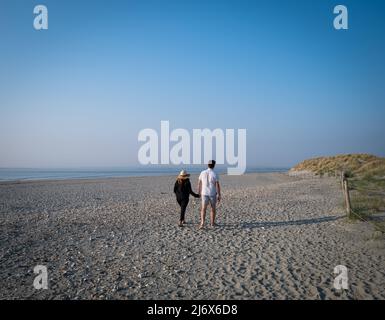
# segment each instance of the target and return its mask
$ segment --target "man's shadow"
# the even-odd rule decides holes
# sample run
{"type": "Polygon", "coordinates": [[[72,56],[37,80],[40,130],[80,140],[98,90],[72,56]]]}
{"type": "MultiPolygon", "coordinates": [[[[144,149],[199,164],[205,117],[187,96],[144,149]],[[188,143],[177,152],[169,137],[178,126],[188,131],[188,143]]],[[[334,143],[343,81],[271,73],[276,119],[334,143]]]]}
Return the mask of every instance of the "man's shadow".
{"type": "Polygon", "coordinates": [[[229,224],[223,223],[225,224],[220,224],[220,228],[230,229],[234,229],[238,228],[245,229],[268,228],[287,226],[294,226],[307,225],[316,224],[335,221],[345,217],[343,216],[331,216],[327,217],[323,217],[317,218],[305,219],[286,221],[256,221],[239,223],[229,224]]]}

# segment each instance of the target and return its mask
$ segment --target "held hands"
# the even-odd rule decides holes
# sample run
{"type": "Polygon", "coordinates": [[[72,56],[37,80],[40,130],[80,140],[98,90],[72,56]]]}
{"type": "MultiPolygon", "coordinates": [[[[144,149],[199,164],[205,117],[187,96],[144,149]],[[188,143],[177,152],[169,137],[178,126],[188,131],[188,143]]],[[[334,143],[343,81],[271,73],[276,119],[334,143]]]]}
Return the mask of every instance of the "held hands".
{"type": "Polygon", "coordinates": [[[218,193],[217,198],[218,204],[221,200],[221,194],[220,196],[218,193]]]}

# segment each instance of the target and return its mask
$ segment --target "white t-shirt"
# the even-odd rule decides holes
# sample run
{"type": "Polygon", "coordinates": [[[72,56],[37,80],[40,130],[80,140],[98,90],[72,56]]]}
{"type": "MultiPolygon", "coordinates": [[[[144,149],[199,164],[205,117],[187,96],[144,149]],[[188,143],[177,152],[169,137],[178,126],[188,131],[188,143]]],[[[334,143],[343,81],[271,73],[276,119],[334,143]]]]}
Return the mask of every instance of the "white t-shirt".
{"type": "Polygon", "coordinates": [[[217,192],[216,188],[216,184],[219,180],[219,176],[210,168],[208,168],[208,169],[201,172],[199,178],[202,184],[202,188],[201,193],[204,196],[216,196],[217,192]]]}

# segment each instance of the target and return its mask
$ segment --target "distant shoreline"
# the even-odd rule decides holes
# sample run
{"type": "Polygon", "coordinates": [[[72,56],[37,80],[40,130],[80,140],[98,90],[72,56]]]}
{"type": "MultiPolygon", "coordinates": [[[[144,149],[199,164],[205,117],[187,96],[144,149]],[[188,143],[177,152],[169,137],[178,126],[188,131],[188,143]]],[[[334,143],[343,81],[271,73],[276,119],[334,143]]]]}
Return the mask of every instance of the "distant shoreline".
{"type": "MultiPolygon", "coordinates": [[[[117,178],[136,177],[169,176],[177,175],[182,166],[181,167],[171,168],[150,168],[145,170],[141,169],[75,169],[10,169],[0,168],[0,184],[7,183],[18,183],[40,181],[54,181],[77,180],[93,180],[117,178]]],[[[288,172],[290,168],[284,167],[269,168],[267,167],[261,167],[257,168],[248,168],[245,174],[252,173],[271,173],[288,172]]],[[[205,168],[203,166],[198,168],[186,168],[192,174],[197,174],[205,168]]],[[[226,174],[226,170],[222,168],[218,168],[218,172],[221,174],[226,174]]]]}

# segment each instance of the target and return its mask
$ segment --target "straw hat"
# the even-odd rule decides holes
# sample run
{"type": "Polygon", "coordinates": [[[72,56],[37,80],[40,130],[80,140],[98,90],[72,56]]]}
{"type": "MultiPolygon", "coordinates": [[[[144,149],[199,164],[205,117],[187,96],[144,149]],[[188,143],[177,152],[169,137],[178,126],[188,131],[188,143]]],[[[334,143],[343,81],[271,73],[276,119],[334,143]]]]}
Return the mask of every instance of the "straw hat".
{"type": "Polygon", "coordinates": [[[183,170],[179,173],[178,178],[179,179],[185,179],[189,177],[191,175],[189,174],[184,170],[183,170]]]}

